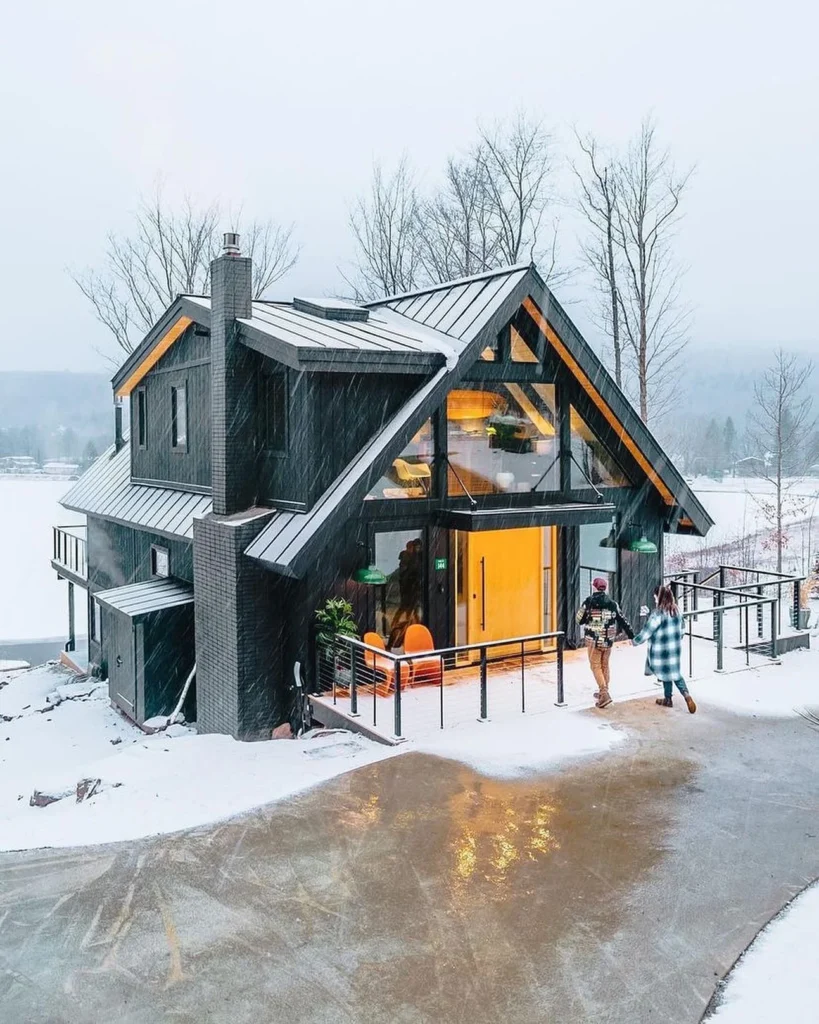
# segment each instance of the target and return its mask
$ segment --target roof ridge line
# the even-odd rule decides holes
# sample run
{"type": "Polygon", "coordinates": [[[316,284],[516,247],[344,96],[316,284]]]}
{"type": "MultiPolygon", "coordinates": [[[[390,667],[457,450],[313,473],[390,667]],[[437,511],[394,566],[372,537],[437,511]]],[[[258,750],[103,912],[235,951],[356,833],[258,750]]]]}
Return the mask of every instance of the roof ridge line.
{"type": "Polygon", "coordinates": [[[536,269],[534,262],[530,261],[525,263],[511,264],[504,267],[488,271],[484,271],[477,274],[447,281],[416,290],[402,293],[396,293],[376,300],[360,304],[365,308],[369,308],[408,298],[429,294],[441,290],[481,280],[486,280],[493,277],[507,275],[527,269],[536,269]]]}

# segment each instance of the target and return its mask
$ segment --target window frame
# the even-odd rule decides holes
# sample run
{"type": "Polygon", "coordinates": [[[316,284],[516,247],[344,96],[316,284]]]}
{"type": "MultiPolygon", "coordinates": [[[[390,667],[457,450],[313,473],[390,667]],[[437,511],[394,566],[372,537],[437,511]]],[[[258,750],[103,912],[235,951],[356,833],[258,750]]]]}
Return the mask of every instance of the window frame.
{"type": "Polygon", "coordinates": [[[90,639],[99,645],[102,645],[102,621],[101,606],[93,594],[89,596],[91,597],[90,635],[90,639]]]}
{"type": "Polygon", "coordinates": [[[152,578],[166,579],[171,577],[170,562],[170,548],[164,545],[152,544],[150,551],[150,566],[152,578]],[[158,558],[164,556],[166,563],[166,572],[159,572],[158,558]]]}
{"type": "Polygon", "coordinates": [[[140,450],[147,450],[147,390],[145,386],[136,388],[135,418],[136,420],[136,432],[137,448],[140,450]]]}
{"type": "Polygon", "coordinates": [[[188,408],[188,383],[186,378],[171,386],[171,451],[182,454],[187,453],[189,445],[188,438],[189,423],[188,408]],[[179,442],[179,405],[178,394],[181,390],[184,394],[184,439],[179,442]]]}
{"type": "Polygon", "coordinates": [[[289,381],[287,368],[278,369],[264,374],[262,378],[261,425],[262,447],[267,455],[279,458],[287,456],[289,447],[289,381]],[[270,427],[271,423],[270,409],[274,388],[281,388],[281,436],[274,445],[270,427]]]}

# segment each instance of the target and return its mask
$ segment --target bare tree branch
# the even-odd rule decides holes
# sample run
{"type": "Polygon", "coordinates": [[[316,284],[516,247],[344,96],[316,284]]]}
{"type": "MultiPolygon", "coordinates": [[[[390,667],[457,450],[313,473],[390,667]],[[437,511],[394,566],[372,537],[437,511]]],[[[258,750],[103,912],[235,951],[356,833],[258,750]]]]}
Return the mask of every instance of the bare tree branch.
{"type": "MultiPolygon", "coordinates": [[[[217,203],[200,209],[186,199],[178,209],[168,209],[160,188],[152,198],[140,200],[134,219],[134,230],[125,236],[109,234],[102,269],[70,272],[73,279],[92,306],[96,316],[109,330],[120,348],[129,353],[179,294],[206,294],[209,290],[210,263],[219,250],[219,224],[223,216],[217,203]]],[[[252,221],[245,230],[245,252],[253,258],[253,297],[262,297],[272,285],[293,267],[300,251],[293,241],[293,228],[277,225],[270,221],[252,221]]]]}

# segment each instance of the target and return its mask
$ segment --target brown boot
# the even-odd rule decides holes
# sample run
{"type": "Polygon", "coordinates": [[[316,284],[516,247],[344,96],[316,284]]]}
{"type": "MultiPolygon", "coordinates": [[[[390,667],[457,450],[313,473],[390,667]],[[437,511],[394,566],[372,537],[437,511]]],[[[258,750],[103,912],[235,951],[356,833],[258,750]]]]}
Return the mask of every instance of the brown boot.
{"type": "Polygon", "coordinates": [[[684,699],[687,705],[688,709],[691,714],[695,713],[697,709],[697,706],[694,700],[689,693],[684,694],[684,699]]]}
{"type": "Polygon", "coordinates": [[[607,691],[600,691],[595,705],[599,710],[607,707],[613,703],[612,699],[607,691]]]}
{"type": "Polygon", "coordinates": [[[660,706],[669,708],[673,706],[672,698],[658,698],[655,703],[660,706]]]}

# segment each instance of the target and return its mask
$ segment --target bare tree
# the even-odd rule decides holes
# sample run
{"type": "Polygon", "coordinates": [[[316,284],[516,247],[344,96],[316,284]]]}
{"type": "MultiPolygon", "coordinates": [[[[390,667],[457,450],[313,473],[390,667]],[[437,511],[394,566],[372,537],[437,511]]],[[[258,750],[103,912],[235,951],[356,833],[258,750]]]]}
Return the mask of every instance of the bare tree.
{"type": "Polygon", "coordinates": [[[479,144],[475,151],[475,161],[481,166],[494,221],[499,262],[511,264],[536,259],[544,263],[543,270],[547,276],[554,271],[555,241],[543,249],[543,224],[545,213],[554,199],[551,186],[554,170],[552,138],[541,123],[521,114],[510,124],[501,123],[490,129],[479,129],[479,144]]]}
{"type": "Polygon", "coordinates": [[[653,120],[647,119],[618,167],[615,209],[616,240],[623,271],[617,294],[622,329],[633,362],[641,417],[647,422],[651,403],[656,407],[673,377],[675,363],[685,346],[689,312],[680,300],[679,287],[681,271],[675,260],[671,244],[679,217],[680,202],[692,172],[677,173],[668,151],[658,149],[653,120]]]}
{"type": "Polygon", "coordinates": [[[794,356],[788,355],[780,348],[775,354],[774,361],[754,386],[755,406],[749,420],[748,434],[767,467],[760,473],[774,485],[774,502],[760,502],[760,507],[773,528],[773,541],[776,551],[778,573],[782,568],[782,555],[786,540],[783,523],[792,504],[796,513],[801,512],[801,496],[789,496],[788,474],[797,475],[806,469],[810,453],[805,443],[816,422],[812,414],[812,397],[804,392],[813,371],[812,362],[800,364],[794,356]]]}
{"type": "Polygon", "coordinates": [[[554,168],[551,138],[540,123],[519,116],[515,121],[480,130],[478,139],[464,157],[448,159],[442,183],[424,198],[405,157],[393,175],[387,178],[376,164],[368,196],[357,200],[351,211],[350,222],[356,245],[354,272],[347,280],[359,298],[371,298],[465,276],[532,259],[536,259],[545,278],[553,283],[567,275],[558,267],[556,218],[547,229],[546,215],[555,201],[551,187],[554,168]]]}
{"type": "Polygon", "coordinates": [[[591,135],[581,136],[575,129],[575,137],[585,159],[582,169],[573,162],[571,166],[579,188],[577,205],[589,228],[590,237],[581,243],[581,252],[601,292],[599,327],[611,338],[615,380],[619,387],[623,387],[622,345],[619,318],[617,227],[618,169],[616,157],[601,153],[597,142],[591,135]]]}
{"type": "Polygon", "coordinates": [[[420,255],[421,204],[413,174],[407,159],[403,157],[394,173],[386,178],[379,164],[374,166],[369,196],[356,201],[351,211],[349,221],[356,243],[357,250],[353,276],[346,278],[358,299],[365,300],[412,290],[420,282],[422,271],[420,255]]]}
{"type": "MultiPolygon", "coordinates": [[[[167,207],[160,189],[151,200],[141,200],[136,212],[133,232],[123,235],[109,234],[102,268],[71,273],[74,281],[92,305],[96,316],[109,329],[119,347],[128,353],[179,294],[203,294],[209,291],[210,262],[219,250],[220,207],[216,204],[199,209],[187,199],[177,210],[167,207]]],[[[253,257],[254,297],[260,297],[297,262],[299,252],[292,239],[292,226],[284,227],[269,221],[254,221],[245,229],[244,250],[253,257]]]]}
{"type": "Polygon", "coordinates": [[[497,266],[499,259],[498,237],[482,151],[479,145],[467,158],[448,160],[443,184],[421,209],[420,256],[425,275],[432,281],[439,282],[473,275],[497,266]]]}

